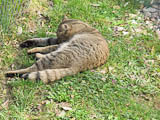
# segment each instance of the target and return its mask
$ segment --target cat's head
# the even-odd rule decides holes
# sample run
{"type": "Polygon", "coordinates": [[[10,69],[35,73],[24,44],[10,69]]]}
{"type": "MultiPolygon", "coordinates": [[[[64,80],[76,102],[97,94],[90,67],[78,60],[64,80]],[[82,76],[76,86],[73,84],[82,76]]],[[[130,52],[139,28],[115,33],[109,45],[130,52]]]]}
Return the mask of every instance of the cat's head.
{"type": "Polygon", "coordinates": [[[95,29],[91,27],[87,24],[79,20],[71,19],[66,18],[68,17],[64,17],[64,18],[58,27],[57,32],[57,37],[63,40],[63,43],[66,39],[67,40],[76,34],[79,34],[83,32],[84,34],[84,32],[88,32],[94,29],[95,31],[95,29]]]}

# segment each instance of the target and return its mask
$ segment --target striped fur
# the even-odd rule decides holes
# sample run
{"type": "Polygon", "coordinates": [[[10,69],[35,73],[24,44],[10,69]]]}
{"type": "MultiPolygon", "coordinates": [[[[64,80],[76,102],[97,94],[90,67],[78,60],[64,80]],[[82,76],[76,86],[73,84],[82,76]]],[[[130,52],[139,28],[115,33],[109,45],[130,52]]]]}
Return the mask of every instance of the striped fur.
{"type": "Polygon", "coordinates": [[[108,46],[105,39],[102,36],[95,28],[91,27],[87,24],[79,20],[65,19],[60,24],[57,31],[57,38],[39,38],[33,39],[26,41],[19,45],[22,47],[38,47],[32,49],[27,52],[30,53],[36,53],[36,56],[38,59],[35,64],[34,64],[30,67],[23,69],[12,71],[8,71],[6,74],[7,77],[12,77],[17,74],[19,74],[24,78],[29,79],[33,81],[37,81],[41,80],[45,83],[49,83],[62,78],[66,76],[73,75],[79,72],[84,71],[88,69],[92,69],[101,65],[105,63],[108,58],[109,54],[108,46]],[[49,45],[51,46],[46,46],[49,45]]]}

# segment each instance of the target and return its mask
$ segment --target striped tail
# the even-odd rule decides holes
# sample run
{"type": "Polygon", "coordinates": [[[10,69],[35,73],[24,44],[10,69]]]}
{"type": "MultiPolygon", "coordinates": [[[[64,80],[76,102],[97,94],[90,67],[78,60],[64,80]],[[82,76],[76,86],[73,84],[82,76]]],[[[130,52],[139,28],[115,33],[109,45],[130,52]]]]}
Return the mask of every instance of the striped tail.
{"type": "Polygon", "coordinates": [[[68,76],[76,74],[78,71],[72,68],[65,68],[63,69],[49,69],[41,71],[33,72],[24,74],[22,77],[25,79],[28,79],[32,81],[40,81],[38,80],[44,81],[42,82],[46,84],[62,78],[66,76],[68,76]]]}

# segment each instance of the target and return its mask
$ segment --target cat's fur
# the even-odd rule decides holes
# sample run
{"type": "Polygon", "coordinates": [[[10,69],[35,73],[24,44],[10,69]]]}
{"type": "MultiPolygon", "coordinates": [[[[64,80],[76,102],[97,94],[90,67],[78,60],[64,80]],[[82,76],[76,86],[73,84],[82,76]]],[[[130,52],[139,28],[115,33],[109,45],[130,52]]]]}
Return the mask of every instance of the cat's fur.
{"type": "Polygon", "coordinates": [[[25,69],[23,69],[12,71],[8,71],[6,74],[7,77],[12,77],[17,74],[23,75],[21,77],[29,79],[33,81],[41,80],[45,83],[53,82],[54,81],[62,78],[63,77],[76,74],[76,73],[97,67],[103,64],[107,61],[109,55],[109,51],[108,46],[106,41],[100,33],[94,28],[83,22],[79,20],[67,19],[65,18],[60,24],[57,31],[57,38],[36,38],[29,40],[26,41],[19,45],[23,48],[24,47],[38,47],[32,49],[27,52],[30,53],[36,53],[36,57],[40,59],[36,61],[36,63],[32,65],[32,66],[25,69]],[[46,46],[48,47],[43,47],[46,46]]]}

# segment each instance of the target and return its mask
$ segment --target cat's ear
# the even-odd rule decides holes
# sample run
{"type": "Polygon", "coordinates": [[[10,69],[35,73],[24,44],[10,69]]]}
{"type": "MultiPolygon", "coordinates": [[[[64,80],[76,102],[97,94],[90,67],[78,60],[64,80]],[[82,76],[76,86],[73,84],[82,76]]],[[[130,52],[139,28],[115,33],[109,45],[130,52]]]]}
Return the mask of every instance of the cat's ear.
{"type": "Polygon", "coordinates": [[[64,21],[68,20],[68,18],[65,14],[62,21],[64,21]]]}
{"type": "Polygon", "coordinates": [[[70,28],[68,24],[62,24],[63,31],[64,30],[66,30],[70,29],[70,28]]]}

